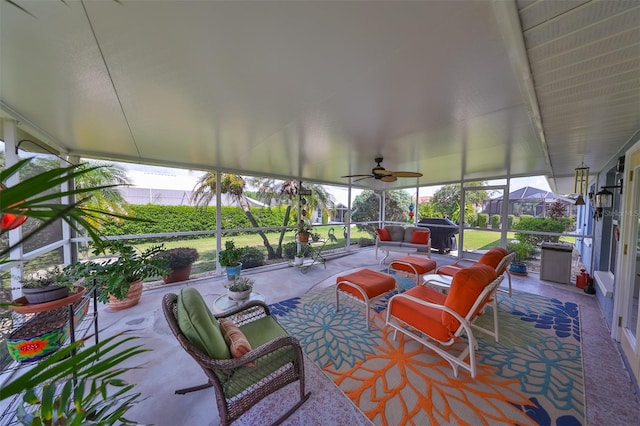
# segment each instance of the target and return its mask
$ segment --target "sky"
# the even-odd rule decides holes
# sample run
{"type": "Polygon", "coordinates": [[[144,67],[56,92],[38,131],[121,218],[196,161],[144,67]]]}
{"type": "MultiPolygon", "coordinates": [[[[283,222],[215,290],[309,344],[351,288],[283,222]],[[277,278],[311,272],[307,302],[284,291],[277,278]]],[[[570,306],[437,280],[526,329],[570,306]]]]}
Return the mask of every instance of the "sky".
{"type": "MultiPolygon", "coordinates": [[[[204,172],[160,167],[131,164],[121,164],[127,170],[127,174],[133,186],[144,188],[186,190],[191,191],[197,183],[198,179],[204,172]]],[[[541,176],[536,177],[522,178],[512,178],[510,187],[511,191],[527,186],[531,186],[536,188],[551,191],[545,177],[541,176]]],[[[337,202],[347,206],[348,198],[348,192],[347,188],[332,186],[326,186],[328,191],[333,194],[337,202]]],[[[441,186],[433,187],[420,187],[420,196],[433,195],[441,186]]],[[[354,197],[363,191],[356,189],[352,189],[352,196],[354,197]]],[[[415,195],[412,191],[411,195],[415,195]]]]}

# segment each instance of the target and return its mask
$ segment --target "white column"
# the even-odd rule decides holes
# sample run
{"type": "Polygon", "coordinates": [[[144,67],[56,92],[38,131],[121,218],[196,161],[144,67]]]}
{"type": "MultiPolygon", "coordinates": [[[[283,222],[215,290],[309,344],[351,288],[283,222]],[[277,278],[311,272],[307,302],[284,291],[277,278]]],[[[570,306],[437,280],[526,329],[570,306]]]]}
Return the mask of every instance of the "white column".
{"type": "MultiPolygon", "coordinates": [[[[18,162],[17,147],[17,121],[10,119],[3,119],[3,135],[5,146],[5,157],[6,167],[10,167],[18,162]]],[[[22,226],[8,232],[10,247],[13,247],[9,254],[10,260],[18,260],[22,258],[23,254],[23,249],[22,244],[18,244],[22,237],[22,226]]],[[[22,296],[20,280],[23,274],[23,263],[17,263],[10,271],[11,277],[12,299],[22,296]]],[[[8,178],[6,184],[11,186],[19,182],[19,177],[17,173],[8,178]]]]}

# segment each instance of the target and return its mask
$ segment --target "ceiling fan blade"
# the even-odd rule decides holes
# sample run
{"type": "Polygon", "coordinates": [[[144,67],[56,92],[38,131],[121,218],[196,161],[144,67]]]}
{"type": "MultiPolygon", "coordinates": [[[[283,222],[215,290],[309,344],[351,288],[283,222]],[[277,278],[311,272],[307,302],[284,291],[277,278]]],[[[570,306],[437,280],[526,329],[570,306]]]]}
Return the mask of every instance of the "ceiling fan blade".
{"type": "Polygon", "coordinates": [[[391,172],[382,168],[375,168],[371,171],[376,175],[381,175],[386,176],[391,175],[391,172]]]}
{"type": "Polygon", "coordinates": [[[374,177],[371,175],[362,175],[366,177],[361,177],[352,181],[352,182],[356,182],[369,178],[374,177]]]}
{"type": "Polygon", "coordinates": [[[424,175],[423,174],[418,172],[400,171],[395,171],[390,173],[393,174],[391,175],[398,177],[421,177],[424,175]]]}
{"type": "Polygon", "coordinates": [[[390,174],[390,175],[383,176],[380,180],[381,180],[384,182],[393,182],[397,180],[397,177],[393,175],[390,174]]]}
{"type": "Polygon", "coordinates": [[[341,176],[341,178],[361,177],[372,177],[372,175],[370,174],[355,174],[353,175],[349,175],[341,176]]]}

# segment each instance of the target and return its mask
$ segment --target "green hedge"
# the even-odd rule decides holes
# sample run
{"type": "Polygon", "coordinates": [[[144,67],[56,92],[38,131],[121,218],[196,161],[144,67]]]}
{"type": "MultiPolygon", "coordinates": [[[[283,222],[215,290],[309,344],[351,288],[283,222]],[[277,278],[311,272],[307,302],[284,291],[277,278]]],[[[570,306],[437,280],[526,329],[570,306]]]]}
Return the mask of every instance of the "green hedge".
{"type": "MultiPolygon", "coordinates": [[[[128,205],[128,211],[131,216],[148,219],[153,222],[115,221],[102,225],[100,233],[107,236],[145,234],[173,232],[190,232],[216,229],[216,207],[205,208],[189,206],[162,206],[150,205],[128,205]]],[[[269,208],[252,208],[251,211],[259,225],[263,227],[282,226],[284,218],[285,207],[278,206],[269,208]]],[[[252,226],[241,207],[235,207],[223,206],[221,212],[223,229],[251,228],[252,226]]]]}
{"type": "Polygon", "coordinates": [[[489,216],[488,214],[484,213],[479,213],[477,217],[477,223],[479,228],[486,228],[488,224],[489,216]]]}
{"type": "Polygon", "coordinates": [[[499,214],[495,214],[491,216],[491,228],[494,229],[499,229],[500,225],[500,216],[499,214]]]}
{"type": "MultiPolygon", "coordinates": [[[[565,221],[548,218],[530,217],[521,216],[517,224],[514,225],[514,229],[519,230],[523,230],[543,232],[560,233],[564,232],[565,228],[565,221]]],[[[559,242],[559,236],[536,235],[520,233],[516,233],[515,236],[519,241],[523,241],[535,246],[539,245],[542,241],[559,242]]]]}

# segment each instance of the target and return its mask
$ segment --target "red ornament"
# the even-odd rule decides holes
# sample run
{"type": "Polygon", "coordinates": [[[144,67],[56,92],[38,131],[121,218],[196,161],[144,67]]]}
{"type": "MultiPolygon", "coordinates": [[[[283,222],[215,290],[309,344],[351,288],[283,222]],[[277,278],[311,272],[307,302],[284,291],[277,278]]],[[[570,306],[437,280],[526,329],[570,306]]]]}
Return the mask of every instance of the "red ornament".
{"type": "MultiPolygon", "coordinates": [[[[26,221],[27,217],[22,215],[19,216],[14,214],[6,213],[0,213],[1,225],[0,231],[4,232],[15,229],[20,226],[26,221]]],[[[4,185],[0,184],[0,191],[6,188],[4,185]]],[[[12,207],[18,204],[20,204],[23,202],[19,202],[9,207],[12,207]]]]}
{"type": "Polygon", "coordinates": [[[12,214],[1,214],[2,223],[1,228],[3,232],[7,231],[12,230],[22,225],[26,220],[28,216],[19,216],[12,214]]]}
{"type": "Polygon", "coordinates": [[[413,212],[409,212],[409,217],[412,218],[414,217],[414,213],[413,212]]]}

